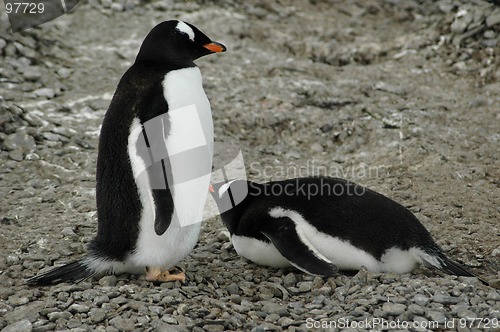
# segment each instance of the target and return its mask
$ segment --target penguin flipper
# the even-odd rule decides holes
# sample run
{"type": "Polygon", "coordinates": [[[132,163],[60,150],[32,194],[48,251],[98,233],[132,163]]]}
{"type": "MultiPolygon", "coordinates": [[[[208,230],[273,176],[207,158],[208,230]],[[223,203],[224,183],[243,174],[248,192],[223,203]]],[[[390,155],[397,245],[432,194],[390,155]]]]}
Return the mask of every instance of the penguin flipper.
{"type": "Polygon", "coordinates": [[[37,285],[48,285],[55,284],[63,282],[73,282],[78,283],[82,281],[95,275],[96,271],[91,270],[82,260],[78,260],[53,269],[49,271],[36,276],[31,278],[26,281],[27,284],[32,286],[37,285]]]}
{"type": "Polygon", "coordinates": [[[155,201],[155,217],[154,228],[156,235],[160,236],[167,230],[171,223],[172,218],[173,210],[168,207],[173,206],[173,201],[172,196],[169,189],[158,189],[153,191],[153,197],[155,201]]]}
{"type": "Polygon", "coordinates": [[[272,243],[280,253],[295,267],[309,274],[325,277],[335,275],[338,271],[337,266],[331,262],[315,249],[313,245],[297,231],[295,223],[288,217],[281,217],[272,220],[273,228],[261,231],[272,243]]]}

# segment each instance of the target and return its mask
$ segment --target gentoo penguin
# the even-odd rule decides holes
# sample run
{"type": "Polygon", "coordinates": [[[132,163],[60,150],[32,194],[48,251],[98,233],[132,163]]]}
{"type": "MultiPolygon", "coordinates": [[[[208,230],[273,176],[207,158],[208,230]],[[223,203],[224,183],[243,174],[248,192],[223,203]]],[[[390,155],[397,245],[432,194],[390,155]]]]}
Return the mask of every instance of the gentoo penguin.
{"type": "Polygon", "coordinates": [[[103,121],[99,143],[96,177],[96,197],[98,221],[97,235],[88,246],[88,252],[83,258],[29,279],[28,284],[50,284],[67,281],[78,282],[96,274],[111,273],[143,273],[147,271],[146,279],[152,281],[185,280],[185,273],[172,274],[168,271],[191,252],[197,241],[210,179],[213,151],[213,127],[210,104],[203,90],[200,71],[193,61],[205,55],[226,51],[225,46],[212,40],[191,24],[176,20],[161,22],[149,32],[142,44],[134,63],[126,72],[121,79],[103,121]]]}
{"type": "Polygon", "coordinates": [[[436,267],[449,274],[464,276],[475,276],[463,266],[446,257],[440,247],[436,244],[427,230],[409,210],[392,200],[378,193],[356,184],[339,178],[317,177],[308,177],[259,184],[251,181],[235,180],[214,184],[209,187],[221,213],[221,219],[229,231],[234,248],[239,255],[257,264],[280,268],[292,266],[312,275],[329,276],[336,274],[340,270],[359,270],[363,265],[368,271],[408,273],[420,264],[436,267]]]}

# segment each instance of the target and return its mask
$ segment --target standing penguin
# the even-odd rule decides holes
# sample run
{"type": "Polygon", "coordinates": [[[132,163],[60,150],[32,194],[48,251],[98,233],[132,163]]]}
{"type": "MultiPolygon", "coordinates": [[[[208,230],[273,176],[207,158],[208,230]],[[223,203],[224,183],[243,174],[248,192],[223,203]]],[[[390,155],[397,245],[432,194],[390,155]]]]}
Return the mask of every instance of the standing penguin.
{"type": "Polygon", "coordinates": [[[427,230],[409,210],[387,197],[351,182],[342,179],[322,177],[308,177],[259,184],[251,181],[236,180],[211,185],[210,190],[221,212],[221,219],[230,232],[233,245],[238,254],[258,264],[279,268],[293,266],[309,274],[321,276],[330,276],[336,274],[338,270],[359,270],[364,265],[368,271],[406,273],[411,271],[420,264],[436,267],[449,274],[472,277],[474,275],[461,265],[445,256],[441,248],[436,244],[427,230]]]}
{"type": "Polygon", "coordinates": [[[143,42],[134,63],[122,77],[103,121],[99,144],[96,177],[97,182],[96,193],[98,224],[97,236],[89,244],[87,255],[78,260],[29,279],[28,284],[50,284],[67,281],[78,282],[94,275],[105,273],[143,273],[147,271],[146,279],[152,281],[186,280],[183,272],[174,274],[168,272],[193,249],[198,239],[210,176],[213,152],[213,126],[210,105],[203,89],[200,71],[193,61],[202,56],[226,50],[225,46],[210,39],[193,25],[178,20],[171,20],[160,23],[152,29],[143,42]]]}

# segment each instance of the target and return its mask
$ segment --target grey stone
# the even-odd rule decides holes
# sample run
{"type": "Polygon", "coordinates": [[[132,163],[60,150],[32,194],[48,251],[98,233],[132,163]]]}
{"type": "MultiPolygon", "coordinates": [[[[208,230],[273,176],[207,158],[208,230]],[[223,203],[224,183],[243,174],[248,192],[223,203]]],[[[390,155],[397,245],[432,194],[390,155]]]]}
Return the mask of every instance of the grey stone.
{"type": "Polygon", "coordinates": [[[289,287],[294,286],[297,284],[297,278],[295,274],[293,273],[288,273],[283,279],[283,284],[285,287],[289,287]]]}
{"type": "Polygon", "coordinates": [[[4,145],[7,150],[14,150],[19,149],[23,152],[27,153],[32,152],[36,149],[36,144],[34,138],[30,135],[23,131],[17,131],[16,133],[8,135],[4,141],[4,145]]]}
{"type": "Polygon", "coordinates": [[[34,90],[33,93],[38,97],[43,97],[49,99],[51,99],[55,97],[55,93],[54,89],[50,88],[39,88],[41,89],[34,90]]]}
{"type": "Polygon", "coordinates": [[[65,227],[61,232],[62,235],[66,236],[73,237],[77,236],[75,232],[74,231],[74,227],[65,227]]]}
{"type": "Polygon", "coordinates": [[[7,313],[2,317],[10,324],[16,322],[23,319],[27,319],[31,322],[36,321],[40,316],[39,312],[45,307],[45,302],[37,301],[38,302],[33,302],[18,308],[13,311],[7,313]]]}
{"type": "Polygon", "coordinates": [[[437,292],[437,293],[433,295],[432,300],[434,302],[445,304],[455,304],[459,302],[459,299],[455,297],[453,297],[448,294],[444,292],[437,292]]]}
{"type": "Polygon", "coordinates": [[[470,24],[472,22],[473,18],[472,14],[469,12],[465,12],[462,16],[457,16],[450,26],[451,31],[456,34],[461,34],[465,32],[470,24]]]}
{"type": "Polygon", "coordinates": [[[71,69],[65,68],[64,67],[57,70],[57,74],[62,78],[65,79],[69,77],[71,75],[72,71],[71,69]]]}
{"type": "Polygon", "coordinates": [[[231,284],[226,287],[226,288],[230,295],[231,294],[239,294],[239,288],[237,284],[235,283],[231,283],[231,284]]]}
{"type": "Polygon", "coordinates": [[[378,90],[402,96],[407,94],[406,90],[403,88],[399,86],[390,84],[385,82],[380,81],[376,83],[375,83],[374,87],[377,91],[378,90]]]}
{"type": "Polygon", "coordinates": [[[491,27],[500,23],[500,10],[496,10],[490,15],[486,18],[486,23],[487,27],[491,27]]]}
{"type": "Polygon", "coordinates": [[[88,315],[89,315],[90,320],[94,323],[98,323],[102,321],[106,318],[106,314],[105,310],[98,308],[91,308],[88,315]]]}
{"type": "Polygon", "coordinates": [[[299,282],[298,284],[299,292],[310,292],[312,288],[312,282],[299,282]]]}
{"type": "Polygon", "coordinates": [[[24,155],[22,151],[20,149],[16,149],[9,152],[9,156],[12,160],[17,161],[22,161],[24,159],[24,155]]]}
{"type": "MultiPolygon", "coordinates": [[[[117,277],[114,275],[103,276],[99,281],[99,284],[102,286],[107,286],[112,287],[116,286],[117,282],[117,277]]],[[[108,297],[108,301],[109,303],[109,299],[108,297]]]]}
{"type": "Polygon", "coordinates": [[[72,317],[72,315],[70,312],[66,311],[63,312],[57,311],[49,313],[48,312],[47,317],[50,319],[48,320],[54,322],[60,319],[68,319],[72,317]]]}
{"type": "Polygon", "coordinates": [[[22,73],[23,77],[28,81],[39,81],[42,76],[42,74],[39,67],[33,66],[29,66],[25,68],[24,69],[22,73]]]}
{"type": "Polygon", "coordinates": [[[323,147],[320,143],[317,142],[313,143],[310,147],[311,151],[315,152],[320,153],[324,151],[323,147]]]}
{"type": "Polygon", "coordinates": [[[488,300],[500,301],[500,294],[495,290],[491,290],[488,294],[486,298],[488,300]]]}
{"type": "Polygon", "coordinates": [[[446,315],[443,312],[434,310],[429,310],[426,315],[429,319],[429,320],[434,321],[440,324],[443,324],[447,319],[446,315]]]}
{"type": "Polygon", "coordinates": [[[90,309],[90,307],[86,305],[82,304],[74,303],[76,304],[72,304],[68,309],[69,312],[72,313],[85,313],[89,311],[90,309]]]}
{"type": "Polygon", "coordinates": [[[5,47],[7,44],[7,43],[4,39],[0,38],[0,51],[2,51],[5,47]]]}
{"type": "Polygon", "coordinates": [[[429,303],[430,299],[430,298],[424,295],[420,294],[416,294],[413,299],[413,303],[414,301],[416,304],[421,306],[425,306],[429,303]]]}
{"type": "Polygon", "coordinates": [[[5,332],[31,332],[33,327],[31,322],[27,319],[23,319],[7,326],[3,329],[0,331],[5,332]]]}
{"type": "Polygon", "coordinates": [[[26,297],[20,297],[16,295],[12,296],[10,296],[8,300],[8,303],[13,306],[20,306],[29,303],[29,299],[26,297]]]}
{"type": "Polygon", "coordinates": [[[132,331],[135,329],[135,325],[132,319],[123,318],[119,316],[117,316],[108,321],[110,322],[109,323],[120,331],[132,331]]]}
{"type": "Polygon", "coordinates": [[[397,303],[395,303],[385,302],[382,307],[382,311],[388,315],[395,316],[397,316],[401,314],[406,311],[407,306],[403,304],[397,303]]]}
{"type": "Polygon", "coordinates": [[[285,305],[271,302],[268,302],[264,304],[261,309],[264,313],[269,314],[277,314],[281,316],[282,315],[286,314],[286,307],[285,305]]]}

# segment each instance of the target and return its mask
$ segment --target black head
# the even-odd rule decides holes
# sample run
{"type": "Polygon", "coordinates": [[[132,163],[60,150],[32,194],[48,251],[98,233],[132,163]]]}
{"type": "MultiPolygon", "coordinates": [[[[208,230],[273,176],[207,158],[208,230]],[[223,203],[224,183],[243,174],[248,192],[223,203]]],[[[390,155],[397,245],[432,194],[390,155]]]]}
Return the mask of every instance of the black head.
{"type": "Polygon", "coordinates": [[[176,20],[170,20],[161,23],[154,27],[146,37],[142,44],[135,62],[143,62],[164,63],[184,65],[192,65],[194,60],[198,58],[212,53],[223,52],[226,50],[225,46],[217,42],[214,42],[198,29],[191,24],[176,20]]]}
{"type": "Polygon", "coordinates": [[[248,182],[244,180],[230,180],[216,183],[210,185],[209,190],[211,194],[218,206],[220,213],[222,213],[232,209],[236,206],[240,204],[248,195],[248,182]]]}

